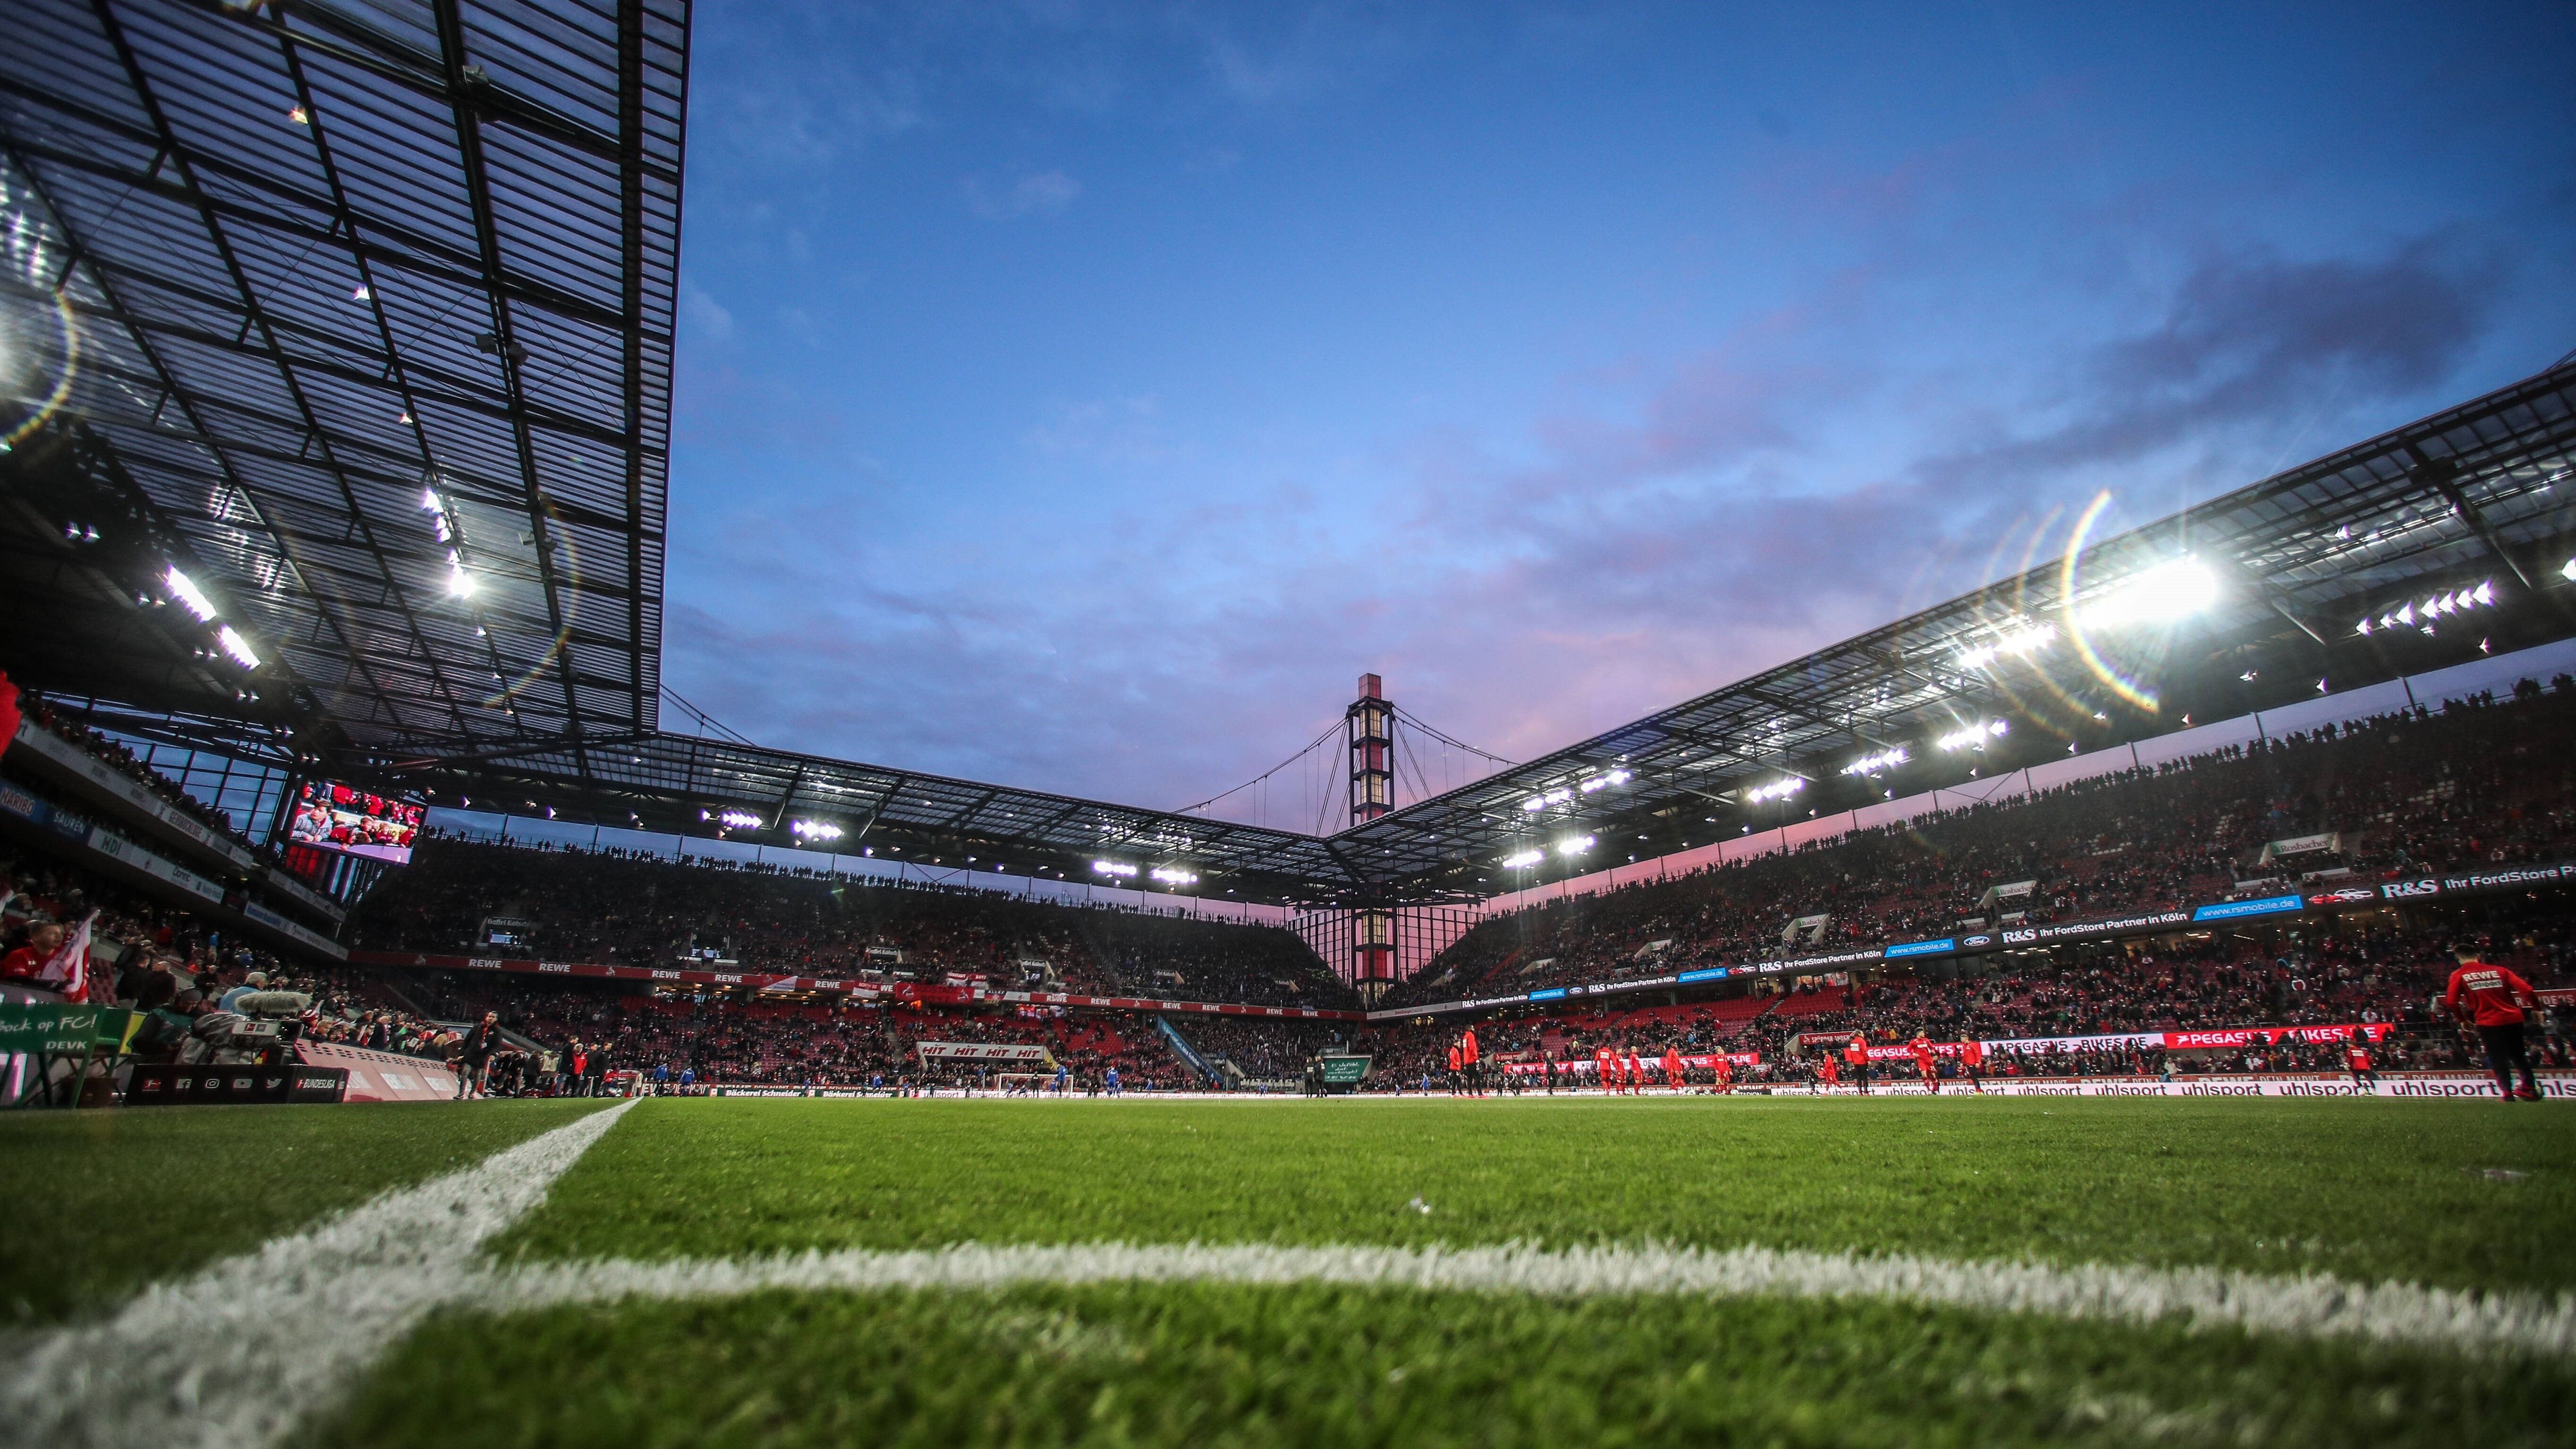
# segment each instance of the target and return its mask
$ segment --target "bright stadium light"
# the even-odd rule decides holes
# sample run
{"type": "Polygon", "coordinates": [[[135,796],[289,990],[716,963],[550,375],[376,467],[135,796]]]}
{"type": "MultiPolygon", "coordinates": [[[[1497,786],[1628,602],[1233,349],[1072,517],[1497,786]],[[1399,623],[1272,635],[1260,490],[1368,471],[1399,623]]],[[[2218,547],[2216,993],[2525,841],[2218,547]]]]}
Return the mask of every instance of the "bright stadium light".
{"type": "Polygon", "coordinates": [[[1847,776],[1869,776],[1908,762],[1910,757],[1903,748],[1898,747],[1862,756],[1841,768],[1840,773],[1847,776]]]}
{"type": "Polygon", "coordinates": [[[1141,871],[1136,865],[1102,859],[1098,859],[1091,863],[1094,872],[1119,878],[1135,878],[1141,871]]]}
{"type": "Polygon", "coordinates": [[[1151,878],[1167,885],[1178,887],[1196,884],[1199,879],[1197,874],[1177,867],[1157,866],[1148,871],[1151,878]]]}
{"type": "Polygon", "coordinates": [[[1990,722],[1965,728],[1940,737],[1937,743],[1938,748],[1946,752],[1962,749],[1982,749],[1988,738],[2004,736],[2008,731],[2008,723],[2001,718],[1990,722]]]}
{"type": "Polygon", "coordinates": [[[1590,850],[1596,844],[1596,837],[1587,835],[1560,840],[1556,845],[1556,850],[1560,855],[1570,857],[1590,850]]]}
{"type": "Polygon", "coordinates": [[[1523,801],[1520,807],[1524,812],[1535,813],[1544,809],[1546,802],[1542,797],[1534,796],[1523,801]]]}
{"type": "Polygon", "coordinates": [[[1771,784],[1754,788],[1747,792],[1748,803],[1761,803],[1789,798],[1803,789],[1807,781],[1801,777],[1791,777],[1771,784]]]}
{"type": "Polygon", "coordinates": [[[2194,555],[2186,555],[2149,568],[2083,608],[2079,617],[2086,628],[2112,627],[2140,623],[2171,622],[2204,610],[2218,601],[2219,577],[2194,555]]]}
{"type": "Polygon", "coordinates": [[[421,507],[424,511],[441,511],[442,507],[440,498],[432,488],[425,488],[422,496],[421,507]]]}
{"type": "Polygon", "coordinates": [[[224,652],[245,669],[257,669],[261,662],[244,637],[233,626],[226,625],[219,630],[218,640],[224,652]]]}
{"type": "Polygon", "coordinates": [[[2560,570],[2562,576],[2572,582],[2576,582],[2576,558],[2571,558],[2560,570]]]}
{"type": "Polygon", "coordinates": [[[172,594],[201,622],[211,622],[217,617],[217,610],[207,597],[186,574],[174,566],[167,570],[164,581],[172,594]]]}
{"type": "Polygon", "coordinates": [[[716,818],[719,823],[729,828],[751,829],[760,827],[763,823],[760,816],[737,809],[727,809],[718,813],[716,818]]]}
{"type": "Polygon", "coordinates": [[[2034,624],[2024,626],[1983,644],[1962,650],[1957,659],[1959,667],[1967,669],[1981,668],[2003,657],[2026,658],[2047,646],[2056,636],[2055,626],[2047,624],[2034,624]]]}
{"type": "Polygon", "coordinates": [[[1586,794],[1594,793],[1602,789],[1625,784],[1632,778],[1631,773],[1623,769],[1615,769],[1604,774],[1591,777],[1580,783],[1579,790],[1586,794]]]}
{"type": "Polygon", "coordinates": [[[2395,610],[2384,612],[2374,620],[2366,618],[2357,623],[2356,632],[2365,635],[2375,631],[2401,627],[2414,627],[2431,634],[2436,621],[2462,611],[2493,606],[2496,602],[2492,578],[2470,588],[2464,588],[2405,602],[2395,610]]]}
{"type": "Polygon", "coordinates": [[[829,823],[806,820],[798,820],[791,823],[791,833],[798,837],[813,840],[836,840],[844,834],[843,828],[829,823]]]}
{"type": "Polygon", "coordinates": [[[1518,852],[1503,859],[1500,863],[1504,869],[1522,869],[1540,864],[1545,858],[1544,852],[1536,849],[1529,849],[1518,852]]]}

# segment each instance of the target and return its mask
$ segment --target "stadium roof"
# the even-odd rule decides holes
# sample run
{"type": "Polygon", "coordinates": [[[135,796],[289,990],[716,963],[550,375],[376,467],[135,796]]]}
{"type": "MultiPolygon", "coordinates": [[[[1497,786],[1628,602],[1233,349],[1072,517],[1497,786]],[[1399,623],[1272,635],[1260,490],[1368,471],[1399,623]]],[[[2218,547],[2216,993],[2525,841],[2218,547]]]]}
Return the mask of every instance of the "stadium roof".
{"type": "MultiPolygon", "coordinates": [[[[2576,358],[2531,378],[1649,716],[1345,833],[1341,843],[1420,893],[1491,894],[1524,882],[1497,862],[1584,833],[1642,842],[1641,857],[1966,779],[1979,763],[1983,774],[2279,706],[2576,633],[2576,477],[2576,358]],[[2440,612],[2382,627],[2379,616],[2450,596],[2440,612]],[[2199,604],[2168,624],[2152,619],[2157,604],[2199,604]],[[1796,781],[1795,792],[1766,801],[1751,792],[1796,781]],[[1618,770],[1629,779],[1582,789],[1618,770]]],[[[1549,863],[1560,874],[1620,859],[1602,854],[1549,863]]]]}
{"type": "MultiPolygon", "coordinates": [[[[685,93],[686,0],[213,4],[18,0],[0,56],[0,181],[11,226],[7,302],[21,338],[47,343],[77,329],[66,390],[17,446],[72,445],[170,541],[184,571],[260,660],[273,721],[296,699],[343,746],[460,751],[543,736],[573,742],[656,727],[668,420],[685,93]]],[[[165,669],[154,677],[183,704],[201,703],[165,669]]]]}
{"type": "MultiPolygon", "coordinates": [[[[117,701],[122,727],[460,803],[710,833],[728,808],[757,818],[734,835],[785,844],[794,817],[839,824],[838,849],[1079,876],[1096,857],[1187,866],[1209,894],[1301,902],[1472,899],[1527,882],[1498,862],[1589,833],[1657,855],[1804,809],[1834,809],[1965,776],[1937,737],[2006,720],[1979,759],[1998,768],[2276,704],[2576,631],[2558,573],[2576,532],[2565,480],[2576,427],[2576,367],[2564,366],[2047,565],[1328,839],[664,732],[658,705],[668,414],[686,70],[686,0],[389,0],[251,5],[19,0],[0,72],[0,208],[10,224],[0,310],[20,355],[54,363],[0,380],[13,451],[0,461],[0,608],[52,627],[0,630],[0,664],[43,688],[117,701]],[[2149,572],[2188,554],[2206,574],[2212,606],[2172,627],[2086,626],[2149,572]],[[2486,583],[2470,636],[2449,618],[2360,633],[2362,619],[2486,583]],[[200,621],[165,571],[176,566],[216,617],[200,621]],[[1748,792],[1795,778],[1787,803],[1748,792]],[[1909,754],[1845,776],[1856,756],[1909,754]]],[[[1548,856],[1543,875],[1619,860],[1619,855],[1548,856]]]]}

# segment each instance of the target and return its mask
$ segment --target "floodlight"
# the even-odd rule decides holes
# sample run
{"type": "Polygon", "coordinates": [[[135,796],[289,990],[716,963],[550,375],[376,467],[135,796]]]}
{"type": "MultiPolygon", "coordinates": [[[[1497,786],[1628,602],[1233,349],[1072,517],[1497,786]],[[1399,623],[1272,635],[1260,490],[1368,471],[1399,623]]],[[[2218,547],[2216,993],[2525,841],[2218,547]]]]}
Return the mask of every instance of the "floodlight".
{"type": "Polygon", "coordinates": [[[2576,558],[2571,558],[2560,570],[2562,577],[2576,583],[2576,558]]]}
{"type": "Polygon", "coordinates": [[[1758,803],[1786,799],[1802,790],[1807,782],[1803,777],[1791,777],[1771,784],[1754,788],[1747,793],[1748,803],[1758,803]]]}
{"type": "Polygon", "coordinates": [[[1936,742],[1938,748],[1946,752],[1967,748],[1982,749],[1988,738],[2002,736],[2008,732],[2008,723],[2001,718],[1986,723],[1973,725],[1940,737],[1936,742]]]}
{"type": "Polygon", "coordinates": [[[1840,773],[1847,776],[1861,776],[1874,775],[1882,771],[1908,762],[1910,757],[1903,748],[1898,747],[1862,756],[1841,768],[1840,773]]]}
{"type": "Polygon", "coordinates": [[[2219,577],[2194,555],[2184,555],[2138,573],[2080,611],[2081,622],[2088,628],[2174,621],[2209,608],[2219,597],[2219,577]]]}
{"type": "Polygon", "coordinates": [[[1560,855],[1571,857],[1587,851],[1593,847],[1597,839],[1591,835],[1577,836],[1557,842],[1556,849],[1560,855]]]}
{"type": "Polygon", "coordinates": [[[217,610],[207,597],[186,574],[174,566],[166,570],[165,583],[173,595],[201,622],[211,622],[217,617],[217,610]]]}
{"type": "Polygon", "coordinates": [[[1540,797],[1534,796],[1522,802],[1520,808],[1525,812],[1535,813],[1545,808],[1546,801],[1540,797]]]}
{"type": "Polygon", "coordinates": [[[1503,859],[1500,863],[1504,869],[1521,869],[1541,863],[1544,858],[1544,851],[1531,849],[1518,852],[1503,859]]]}
{"type": "Polygon", "coordinates": [[[1122,878],[1133,878],[1139,874],[1139,866],[1102,859],[1092,862],[1092,869],[1097,873],[1122,878]]]}
{"type": "Polygon", "coordinates": [[[762,823],[761,816],[737,809],[726,809],[717,814],[717,820],[726,827],[748,829],[761,827],[762,823]]]}
{"type": "Polygon", "coordinates": [[[799,820],[791,823],[791,833],[799,837],[815,840],[834,840],[845,834],[841,827],[827,823],[807,820],[799,820]]]}
{"type": "Polygon", "coordinates": [[[261,662],[244,637],[233,626],[226,625],[219,630],[218,640],[225,653],[246,669],[257,669],[261,662]]]}
{"type": "Polygon", "coordinates": [[[1971,669],[1983,667],[2001,657],[2008,656],[2025,658],[2045,647],[2056,637],[2055,626],[2043,623],[2027,625],[1981,645],[1962,650],[1958,657],[1959,667],[1971,669]]]}
{"type": "Polygon", "coordinates": [[[1195,873],[1175,867],[1158,866],[1151,869],[1149,873],[1151,878],[1171,886],[1185,886],[1197,883],[1199,878],[1195,873]]]}
{"type": "Polygon", "coordinates": [[[476,582],[461,564],[452,565],[450,577],[447,582],[447,591],[452,595],[460,598],[472,596],[476,589],[476,582]]]}

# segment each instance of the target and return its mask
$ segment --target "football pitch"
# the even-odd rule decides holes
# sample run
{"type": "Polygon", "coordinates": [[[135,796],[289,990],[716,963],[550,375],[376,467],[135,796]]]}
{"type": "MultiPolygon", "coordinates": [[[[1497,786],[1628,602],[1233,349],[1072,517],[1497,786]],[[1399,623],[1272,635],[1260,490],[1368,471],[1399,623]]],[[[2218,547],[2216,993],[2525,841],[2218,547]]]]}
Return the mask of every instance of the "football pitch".
{"type": "Polygon", "coordinates": [[[2463,1101],[1642,1099],[1029,1102],[729,1099],[115,1112],[0,1121],[0,1159],[22,1223],[62,1225],[0,1243],[0,1438],[14,1443],[831,1444],[2566,1443],[2576,1398],[2576,1121],[2562,1108],[2463,1101]]]}

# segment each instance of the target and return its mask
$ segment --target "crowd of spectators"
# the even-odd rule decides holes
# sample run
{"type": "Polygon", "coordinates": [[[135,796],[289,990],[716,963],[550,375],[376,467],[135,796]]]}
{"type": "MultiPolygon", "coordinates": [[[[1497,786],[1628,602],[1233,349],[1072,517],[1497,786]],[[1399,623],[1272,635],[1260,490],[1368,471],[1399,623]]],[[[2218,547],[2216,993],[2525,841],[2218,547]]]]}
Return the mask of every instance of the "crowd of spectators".
{"type": "MultiPolygon", "coordinates": [[[[1806,979],[1784,991],[1608,1011],[1520,1014],[1476,1023],[1488,1060],[1580,1060],[1602,1047],[1654,1057],[1670,1044],[1687,1053],[1723,1050],[1761,1058],[1737,1073],[1747,1083],[1804,1083],[1857,1032],[1877,1046],[1898,1046],[1921,1034],[1936,1042],[2033,1040],[2276,1027],[2386,1025],[2391,1033],[2372,1055],[2386,1069],[2478,1069],[2479,1052],[2441,1001],[2459,949],[2470,949],[2545,989],[2576,981],[2576,930],[2561,902],[2510,911],[2464,934],[2443,921],[2404,927],[2383,921],[2325,931],[2268,932],[2269,940],[2215,937],[2178,946],[2065,948],[1986,971],[1971,963],[1858,982],[1843,973],[1806,979]]],[[[2340,1068],[2343,1048],[2334,1042],[2281,1041],[2167,1052],[2160,1045],[2077,1050],[2052,1046],[1996,1054],[1991,1070],[2003,1075],[2081,1075],[2311,1071],[2340,1068]]],[[[1455,1018],[1417,1018],[1364,1030],[1358,1045],[1391,1081],[1439,1075],[1446,1047],[1465,1023],[1455,1018]]],[[[2550,1066],[2576,1065],[2564,1006],[2532,1022],[2534,1054],[2550,1066]]]]}
{"type": "Polygon", "coordinates": [[[158,903],[75,866],[43,859],[0,860],[0,955],[9,999],[38,1003],[63,999],[67,976],[49,984],[36,974],[87,921],[91,933],[80,985],[82,998],[93,1004],[128,1006],[151,1015],[140,1060],[183,1060],[192,1028],[202,1019],[223,1011],[244,991],[290,992],[306,998],[296,1013],[303,1038],[437,1059],[450,1055],[457,1032],[424,1014],[393,984],[367,969],[295,961],[232,937],[187,909],[158,903]]]}
{"type": "Polygon", "coordinates": [[[120,771],[193,819],[263,858],[275,859],[275,851],[255,841],[236,826],[230,812],[205,803],[186,793],[177,783],[145,763],[127,745],[54,709],[50,703],[34,695],[21,695],[19,701],[24,718],[120,771]]]}
{"type": "Polygon", "coordinates": [[[957,973],[1003,988],[1316,1007],[1352,1007],[1357,998],[1297,937],[1282,929],[1129,909],[1038,901],[1005,894],[699,858],[677,861],[616,849],[572,850],[424,837],[408,867],[387,877],[352,915],[348,939],[356,946],[429,953],[494,954],[484,929],[491,921],[509,921],[507,954],[663,968],[719,960],[727,970],[848,980],[881,970],[935,983],[957,973]]]}
{"type": "Polygon", "coordinates": [[[2566,762],[2565,740],[2576,736],[2576,680],[2560,675],[2548,690],[2526,679],[2506,702],[2487,697],[2348,723],[1941,812],[1660,880],[1558,899],[1480,922],[1383,1003],[1395,1007],[1774,959],[1793,952],[1782,936],[1792,921],[1825,917],[1794,943],[1798,955],[2021,920],[2037,923],[2199,903],[2294,885],[2311,872],[2368,879],[2576,855],[2576,778],[2566,762]],[[2292,861],[2262,860],[2268,842],[2332,834],[2337,847],[2292,861]],[[1989,902],[1989,891],[2027,882],[2029,893],[1989,902]]]}
{"type": "Polygon", "coordinates": [[[922,1056],[917,1042],[1042,1046],[1079,1083],[1097,1083],[1112,1066],[1134,1087],[1197,1085],[1145,1014],[1072,1013],[1055,1007],[988,1004],[976,1010],[854,1003],[824,995],[802,1000],[746,1000],[728,992],[685,989],[650,992],[612,981],[535,983],[465,972],[411,973],[411,989],[443,1017],[470,1019],[492,1010],[512,1031],[552,1044],[580,1043],[585,1055],[602,1057],[610,1070],[736,1085],[835,1088],[882,1086],[996,1087],[1000,1074],[1053,1068],[922,1056]]]}
{"type": "MultiPolygon", "coordinates": [[[[2344,725],[1939,814],[1685,876],[1550,903],[1483,922],[1388,1000],[1392,1006],[1778,957],[1788,920],[1829,917],[1812,950],[1995,923],[2007,908],[2035,922],[2217,899],[2316,872],[2361,879],[2576,855],[2576,781],[2563,757],[2576,728],[2576,680],[2344,725]],[[2332,834],[2335,846],[2286,864],[2264,858],[2267,841],[2332,834]],[[1998,902],[1990,889],[2026,880],[2029,892],[1998,902]]],[[[703,1082],[792,1087],[998,1087],[999,1065],[920,1053],[922,1041],[1041,1046],[1075,1083],[1099,1084],[1113,1067],[1130,1086],[1206,1086],[1151,1015],[984,1001],[954,1006],[564,978],[297,964],[66,864],[0,861],[0,958],[18,962],[94,912],[97,992],[157,1014],[149,1051],[184,1052],[189,1026],[253,986],[300,993],[306,1037],[434,1058],[452,1058],[465,1025],[493,1012],[518,1049],[502,1058],[513,1090],[565,1090],[567,1063],[703,1082]]],[[[892,979],[1265,1004],[1351,1007],[1357,1000],[1295,936],[1275,928],[718,862],[429,839],[352,914],[353,946],[484,956],[496,922],[519,939],[508,953],[658,967],[721,962],[749,974],[892,979]]],[[[2475,1058],[2438,1002],[2456,945],[2473,945],[2546,988],[2576,972],[2563,902],[2302,926],[1919,964],[1914,970],[1766,977],[1739,995],[1588,1012],[1515,1012],[1478,1023],[1486,1061],[1583,1060],[1599,1049],[1750,1053],[1739,1082],[1796,1085],[1855,1032],[1874,1042],[2036,1039],[2265,1026],[2388,1024],[2384,1067],[2473,1067],[2475,1058]]],[[[1372,1054],[1379,1085],[1440,1075],[1456,1018],[1368,1026],[1191,1013],[1170,1022],[1219,1085],[1292,1081],[1328,1050],[1372,1054]]],[[[1999,1056],[1993,1071],[2063,1074],[2308,1070],[2336,1065],[2335,1044],[2282,1042],[2173,1054],[2149,1046],[1999,1056]]],[[[2544,1062],[2567,1063],[2565,1023],[2553,1012],[2535,1038],[2544,1062]]],[[[112,758],[113,742],[70,736],[112,758]]]]}

